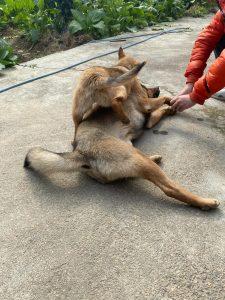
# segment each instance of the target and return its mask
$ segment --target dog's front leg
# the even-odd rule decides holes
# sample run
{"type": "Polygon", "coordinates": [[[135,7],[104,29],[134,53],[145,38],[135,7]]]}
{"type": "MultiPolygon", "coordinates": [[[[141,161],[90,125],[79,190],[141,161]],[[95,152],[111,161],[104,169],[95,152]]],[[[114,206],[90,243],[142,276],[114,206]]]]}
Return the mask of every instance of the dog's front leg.
{"type": "Polygon", "coordinates": [[[100,108],[100,105],[98,103],[94,103],[92,106],[92,108],[85,113],[83,117],[83,120],[86,120],[88,118],[100,108]]]}
{"type": "Polygon", "coordinates": [[[167,97],[163,96],[165,97],[151,98],[145,98],[140,100],[140,104],[143,108],[145,113],[150,113],[158,109],[165,104],[170,105],[171,98],[169,97],[167,97]]]}
{"type": "Polygon", "coordinates": [[[150,128],[149,129],[155,126],[164,116],[173,115],[176,113],[172,110],[172,107],[165,104],[156,110],[151,113],[149,118],[146,124],[146,128],[150,128]]]}
{"type": "Polygon", "coordinates": [[[125,112],[123,105],[123,102],[127,100],[127,91],[125,87],[126,86],[118,86],[120,87],[115,87],[111,88],[110,93],[110,98],[112,99],[111,104],[112,108],[122,122],[126,124],[130,123],[130,121],[126,113],[125,112]]]}
{"type": "Polygon", "coordinates": [[[124,110],[123,105],[121,99],[122,98],[116,98],[112,100],[112,108],[122,122],[126,124],[130,123],[130,121],[124,110]]]}

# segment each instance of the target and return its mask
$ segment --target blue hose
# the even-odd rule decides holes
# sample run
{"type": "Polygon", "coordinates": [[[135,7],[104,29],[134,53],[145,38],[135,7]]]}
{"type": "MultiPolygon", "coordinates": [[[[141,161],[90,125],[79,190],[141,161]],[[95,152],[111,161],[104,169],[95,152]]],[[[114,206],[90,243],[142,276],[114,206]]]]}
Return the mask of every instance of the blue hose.
{"type": "MultiPolygon", "coordinates": [[[[47,73],[43,75],[29,79],[7,87],[0,89],[0,93],[3,93],[10,90],[21,86],[41,79],[57,74],[61,72],[66,71],[73,68],[78,66],[96,59],[104,57],[108,55],[113,54],[118,52],[118,50],[112,50],[114,51],[107,52],[87,59],[66,67],[53,72],[47,73]]],[[[137,42],[131,43],[123,47],[125,49],[138,45],[147,41],[169,33],[178,33],[187,31],[188,28],[175,28],[177,29],[172,29],[164,31],[159,32],[155,34],[150,33],[152,34],[140,35],[141,36],[148,36],[148,37],[142,40],[137,42]]],[[[101,42],[101,40],[99,41],[95,41],[97,42],[101,42]]],[[[134,39],[136,37],[134,36],[133,36],[134,39]]],[[[132,37],[127,37],[127,38],[131,38],[132,37]]],[[[121,37],[121,39],[125,39],[123,38],[121,37]]]]}

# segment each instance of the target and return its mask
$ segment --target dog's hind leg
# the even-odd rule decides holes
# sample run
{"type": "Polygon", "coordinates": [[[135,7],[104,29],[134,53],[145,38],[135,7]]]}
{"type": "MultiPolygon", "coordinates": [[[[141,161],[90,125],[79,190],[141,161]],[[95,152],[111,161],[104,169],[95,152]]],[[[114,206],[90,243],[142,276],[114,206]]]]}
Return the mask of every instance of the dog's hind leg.
{"type": "Polygon", "coordinates": [[[174,113],[174,112],[171,107],[166,104],[156,110],[152,112],[145,126],[145,127],[150,129],[151,128],[155,126],[163,117],[169,115],[173,115],[174,113]]]}
{"type": "Polygon", "coordinates": [[[208,209],[215,208],[219,206],[219,202],[214,199],[209,199],[200,197],[188,191],[176,183],[166,176],[166,174],[162,171],[160,167],[150,159],[144,155],[139,151],[135,156],[136,163],[136,170],[139,165],[138,172],[138,176],[153,182],[157,186],[168,196],[193,206],[198,207],[204,209],[208,209]]]}
{"type": "MultiPolygon", "coordinates": [[[[161,157],[157,156],[153,156],[150,158],[134,147],[123,142],[123,141],[112,138],[107,141],[108,144],[102,143],[98,150],[99,151],[98,156],[101,158],[93,169],[93,174],[98,174],[109,182],[112,181],[124,178],[142,178],[150,181],[160,188],[166,195],[188,204],[194,206],[204,209],[216,208],[220,203],[214,199],[208,199],[200,197],[188,191],[166,176],[166,175],[156,163],[161,157]]],[[[97,179],[97,176],[92,176],[97,179]]]]}
{"type": "Polygon", "coordinates": [[[153,156],[151,159],[140,151],[131,146],[127,145],[128,146],[122,148],[121,156],[127,155],[127,159],[125,160],[121,158],[121,160],[117,158],[115,162],[110,164],[107,168],[111,172],[106,176],[110,179],[110,173],[115,175],[112,178],[113,180],[132,177],[139,177],[150,181],[160,188],[166,195],[193,206],[198,207],[204,209],[209,209],[218,207],[219,203],[217,200],[213,199],[203,198],[196,195],[188,191],[175,182],[169,178],[153,160],[157,161],[159,158],[159,156],[153,156]]]}
{"type": "MultiPolygon", "coordinates": [[[[65,153],[59,154],[48,151],[41,148],[34,148],[29,151],[24,162],[24,167],[32,169],[43,174],[47,175],[53,172],[71,172],[79,170],[84,170],[91,176],[97,179],[104,179],[105,182],[109,182],[114,180],[131,177],[135,178],[139,177],[150,181],[160,188],[166,195],[193,206],[205,209],[210,209],[218,207],[219,203],[217,200],[208,198],[203,198],[191,193],[170,179],[166,175],[154,161],[140,151],[129,145],[123,142],[112,139],[109,144],[107,141],[107,150],[104,157],[102,147],[96,150],[103,155],[100,160],[96,159],[96,167],[91,166],[86,158],[80,152],[76,151],[69,153],[65,153]],[[110,156],[114,155],[114,161],[110,156]]],[[[156,156],[151,157],[156,161],[156,156]]]]}

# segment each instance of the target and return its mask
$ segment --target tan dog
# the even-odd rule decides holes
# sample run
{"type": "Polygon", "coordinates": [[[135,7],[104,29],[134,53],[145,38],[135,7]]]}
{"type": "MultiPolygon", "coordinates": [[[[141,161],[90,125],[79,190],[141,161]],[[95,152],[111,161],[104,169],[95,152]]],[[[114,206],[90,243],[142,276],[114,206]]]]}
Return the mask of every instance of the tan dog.
{"type": "Polygon", "coordinates": [[[193,194],[182,187],[169,178],[165,174],[156,163],[161,162],[161,155],[156,155],[150,156],[133,147],[131,141],[139,136],[143,131],[146,121],[148,122],[148,126],[156,124],[164,116],[170,114],[171,108],[165,104],[155,110],[147,120],[145,115],[136,108],[138,100],[134,94],[130,94],[128,98],[124,103],[124,108],[131,122],[126,125],[119,120],[117,115],[110,109],[100,109],[87,119],[82,121],[77,129],[76,144],[76,149],[72,152],[58,154],[39,148],[34,148],[29,151],[24,162],[24,167],[34,170],[48,176],[55,172],[70,172],[81,171],[101,182],[106,183],[119,179],[131,177],[135,178],[140,177],[154,183],[167,195],[190,205],[205,209],[210,209],[218,207],[219,203],[217,200],[209,198],[203,198],[193,194]]]}
{"type": "Polygon", "coordinates": [[[75,126],[75,136],[76,134],[76,129],[79,126],[80,122],[95,110],[96,110],[100,107],[111,107],[117,114],[120,120],[125,123],[129,123],[129,120],[123,108],[122,102],[125,101],[130,93],[132,82],[132,80],[144,66],[145,62],[144,62],[135,66],[130,70],[120,66],[109,68],[96,66],[85,70],[81,77],[75,90],[73,101],[73,108],[72,113],[75,126]]]}
{"type": "Polygon", "coordinates": [[[169,103],[171,99],[164,97],[160,98],[156,101],[148,97],[152,94],[144,87],[136,76],[145,64],[145,62],[141,63],[130,56],[125,54],[124,50],[120,48],[118,53],[119,59],[117,66],[111,68],[101,67],[93,67],[85,70],[80,79],[74,93],[72,113],[75,127],[74,140],[72,144],[75,144],[76,135],[76,131],[81,121],[89,116],[100,107],[111,107],[123,123],[129,123],[130,121],[124,109],[124,103],[130,94],[135,94],[136,101],[135,102],[137,110],[145,114],[149,114],[165,103],[169,103]]]}

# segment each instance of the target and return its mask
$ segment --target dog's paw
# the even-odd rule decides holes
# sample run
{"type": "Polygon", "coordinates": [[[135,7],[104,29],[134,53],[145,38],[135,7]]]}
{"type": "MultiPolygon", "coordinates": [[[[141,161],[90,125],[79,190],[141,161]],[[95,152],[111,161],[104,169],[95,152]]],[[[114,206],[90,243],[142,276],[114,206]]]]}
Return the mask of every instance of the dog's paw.
{"type": "Polygon", "coordinates": [[[164,103],[170,106],[171,106],[171,102],[172,98],[170,97],[166,97],[168,96],[164,97],[165,101],[164,99],[164,103]]]}
{"type": "Polygon", "coordinates": [[[166,115],[175,115],[176,113],[176,111],[172,109],[172,107],[167,104],[164,104],[162,107],[163,110],[165,111],[166,115]]]}
{"type": "Polygon", "coordinates": [[[221,203],[217,200],[213,199],[207,199],[206,203],[202,204],[200,208],[205,211],[211,210],[212,209],[216,209],[220,204],[221,203]]]}

